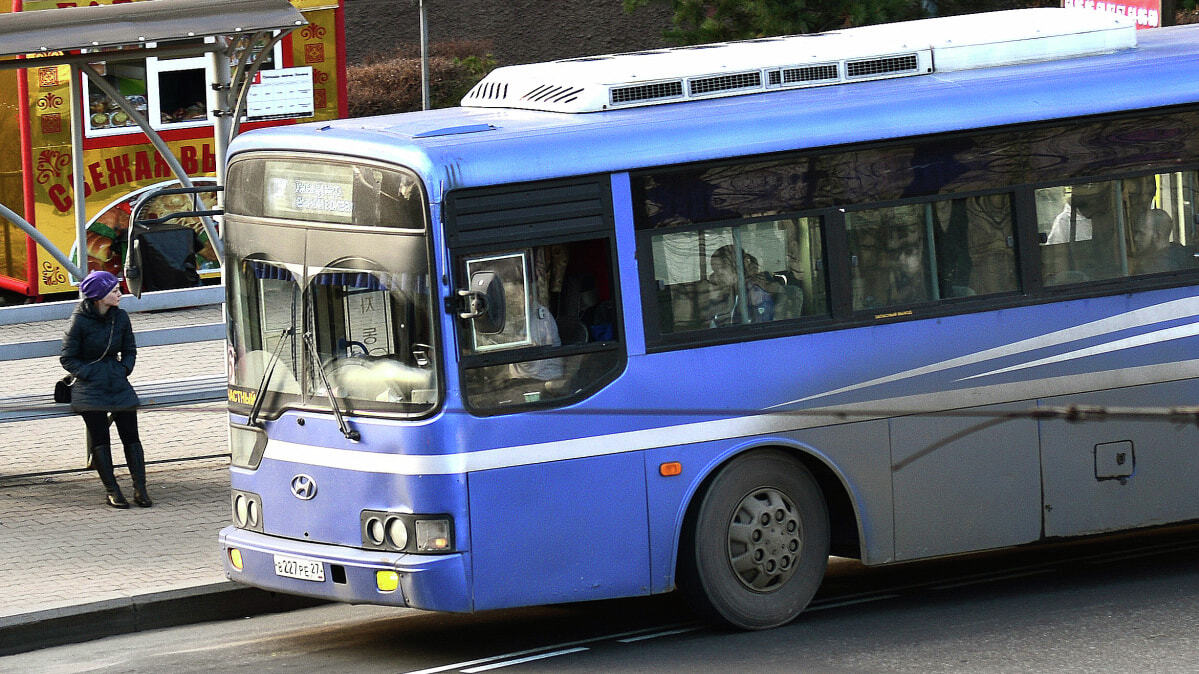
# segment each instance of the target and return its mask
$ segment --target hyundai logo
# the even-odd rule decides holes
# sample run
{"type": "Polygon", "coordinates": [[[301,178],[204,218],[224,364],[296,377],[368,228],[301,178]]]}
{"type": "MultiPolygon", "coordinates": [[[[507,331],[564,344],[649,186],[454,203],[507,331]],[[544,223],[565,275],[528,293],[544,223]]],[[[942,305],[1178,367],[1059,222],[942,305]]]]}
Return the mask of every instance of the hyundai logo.
{"type": "Polygon", "coordinates": [[[298,474],[291,479],[290,486],[291,490],[294,496],[302,500],[310,500],[317,494],[317,486],[315,481],[311,476],[304,474],[298,474]]]}

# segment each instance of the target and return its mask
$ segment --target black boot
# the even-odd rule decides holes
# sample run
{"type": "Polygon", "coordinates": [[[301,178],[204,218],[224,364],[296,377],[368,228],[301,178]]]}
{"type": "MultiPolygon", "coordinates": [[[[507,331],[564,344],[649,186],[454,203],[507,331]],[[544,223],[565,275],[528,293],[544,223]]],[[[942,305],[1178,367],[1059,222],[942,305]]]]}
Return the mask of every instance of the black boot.
{"type": "Polygon", "coordinates": [[[109,445],[97,445],[92,448],[93,463],[107,493],[106,498],[106,504],[114,508],[127,509],[129,505],[120,490],[115,479],[111,455],[111,449],[109,445]]]}
{"type": "Polygon", "coordinates": [[[144,451],[139,441],[125,445],[124,449],[128,467],[133,484],[134,490],[133,502],[140,507],[147,508],[153,505],[146,489],[144,451]]]}
{"type": "Polygon", "coordinates": [[[140,486],[141,487],[134,485],[134,493],[133,502],[140,507],[146,508],[151,507],[153,503],[148,494],[144,485],[140,486]]]}
{"type": "Polygon", "coordinates": [[[108,491],[106,497],[106,504],[114,508],[123,509],[131,508],[129,504],[118,487],[114,487],[113,489],[108,491]]]}

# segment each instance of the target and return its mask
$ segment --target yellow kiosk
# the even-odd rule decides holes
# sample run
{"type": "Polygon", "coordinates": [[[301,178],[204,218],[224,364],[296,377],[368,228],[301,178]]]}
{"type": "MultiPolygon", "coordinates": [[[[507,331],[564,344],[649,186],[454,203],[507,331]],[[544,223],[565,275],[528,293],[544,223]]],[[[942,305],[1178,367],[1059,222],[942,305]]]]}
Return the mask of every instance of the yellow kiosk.
{"type": "MultiPolygon", "coordinates": [[[[224,148],[237,131],[260,126],[334,119],[346,115],[343,0],[12,0],[10,8],[0,4],[0,141],[0,287],[33,297],[74,290],[75,274],[101,268],[120,273],[131,206],[148,190],[172,184],[214,184],[222,178],[224,148]]],[[[202,245],[195,261],[202,277],[218,276],[220,243],[216,222],[193,216],[178,223],[195,228],[202,245]]],[[[207,191],[196,197],[176,194],[158,197],[142,210],[149,217],[216,207],[219,192],[207,191]]]]}

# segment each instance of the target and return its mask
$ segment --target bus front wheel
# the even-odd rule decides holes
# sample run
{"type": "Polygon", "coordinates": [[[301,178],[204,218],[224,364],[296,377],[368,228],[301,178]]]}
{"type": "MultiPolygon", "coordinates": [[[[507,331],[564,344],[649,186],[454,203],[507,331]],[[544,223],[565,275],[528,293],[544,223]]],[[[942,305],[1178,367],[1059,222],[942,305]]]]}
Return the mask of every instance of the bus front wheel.
{"type": "Polygon", "coordinates": [[[809,471],[795,458],[779,450],[760,450],[737,457],[718,472],[703,494],[686,530],[680,551],[680,584],[693,605],[708,617],[740,629],[766,629],[790,622],[806,607],[823,579],[829,555],[829,518],[822,492],[809,471]]]}

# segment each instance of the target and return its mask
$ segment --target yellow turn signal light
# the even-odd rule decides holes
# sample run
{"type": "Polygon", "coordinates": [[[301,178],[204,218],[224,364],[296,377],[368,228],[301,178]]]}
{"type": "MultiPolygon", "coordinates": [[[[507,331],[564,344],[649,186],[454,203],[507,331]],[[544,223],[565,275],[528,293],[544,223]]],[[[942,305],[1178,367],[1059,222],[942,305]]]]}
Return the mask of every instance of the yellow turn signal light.
{"type": "Polygon", "coordinates": [[[240,550],[236,548],[229,548],[229,557],[232,564],[237,570],[243,570],[243,562],[240,550]]]}
{"type": "Polygon", "coordinates": [[[660,464],[659,469],[660,475],[664,477],[676,476],[681,474],[682,470],[681,462],[673,461],[660,464]]]}
{"type": "Polygon", "coordinates": [[[382,592],[391,592],[397,590],[399,580],[398,571],[381,570],[376,572],[376,581],[378,590],[382,592]]]}

